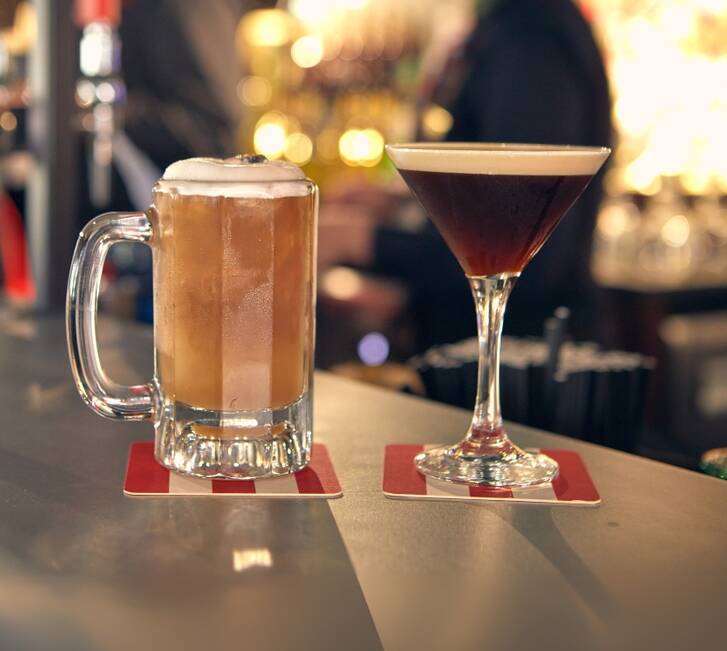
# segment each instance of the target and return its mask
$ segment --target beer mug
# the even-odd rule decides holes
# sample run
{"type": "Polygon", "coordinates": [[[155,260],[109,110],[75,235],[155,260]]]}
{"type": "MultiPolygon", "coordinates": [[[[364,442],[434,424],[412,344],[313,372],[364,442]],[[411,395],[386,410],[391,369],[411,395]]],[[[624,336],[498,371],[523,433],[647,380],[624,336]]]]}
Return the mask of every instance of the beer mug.
{"type": "Polygon", "coordinates": [[[312,439],[312,394],[315,311],[315,270],[317,187],[295,166],[253,155],[228,159],[189,159],[172,164],[153,188],[153,203],[146,212],[106,213],[90,221],[79,236],[70,271],[66,311],[67,338],[72,371],[80,395],[94,412],[112,419],[154,421],[156,460],[170,470],[206,478],[252,479],[293,473],[309,462],[312,439]],[[111,244],[123,241],[142,242],[151,247],[153,260],[155,373],[150,383],[123,387],[107,377],[100,363],[96,337],[96,308],[104,259],[111,244]]]}

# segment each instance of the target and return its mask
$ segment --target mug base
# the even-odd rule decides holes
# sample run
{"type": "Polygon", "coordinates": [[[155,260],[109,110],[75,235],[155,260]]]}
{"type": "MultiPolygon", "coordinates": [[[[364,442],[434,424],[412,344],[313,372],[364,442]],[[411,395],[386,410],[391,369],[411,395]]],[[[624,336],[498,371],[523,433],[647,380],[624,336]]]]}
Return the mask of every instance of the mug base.
{"type": "Polygon", "coordinates": [[[165,404],[159,420],[155,426],[155,457],[159,463],[172,471],[188,475],[210,479],[252,480],[290,474],[302,469],[309,463],[312,439],[311,394],[307,392],[294,402],[278,408],[237,411],[220,411],[197,408],[179,402],[165,404]]]}

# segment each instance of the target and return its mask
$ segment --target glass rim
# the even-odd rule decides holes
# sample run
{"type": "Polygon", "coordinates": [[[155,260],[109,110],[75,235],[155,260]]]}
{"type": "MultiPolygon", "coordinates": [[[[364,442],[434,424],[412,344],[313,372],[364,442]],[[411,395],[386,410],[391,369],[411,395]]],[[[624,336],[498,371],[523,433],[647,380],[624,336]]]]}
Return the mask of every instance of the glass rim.
{"type": "Polygon", "coordinates": [[[464,154],[475,154],[481,152],[487,152],[488,154],[505,155],[534,154],[540,153],[547,154],[575,154],[579,155],[590,154],[603,156],[611,153],[611,148],[604,146],[593,146],[562,144],[523,143],[491,142],[405,142],[401,143],[386,143],[386,150],[403,151],[458,152],[464,154]]]}
{"type": "Polygon", "coordinates": [[[175,184],[223,185],[245,185],[268,184],[289,184],[306,183],[315,185],[315,181],[307,177],[293,179],[267,178],[244,180],[209,180],[187,179],[165,179],[161,177],[155,182],[154,187],[164,184],[174,185],[175,184]]]}
{"type": "Polygon", "coordinates": [[[515,143],[476,143],[472,142],[428,143],[412,142],[386,145],[387,154],[398,170],[445,173],[520,175],[594,175],[612,152],[609,148],[574,145],[562,145],[515,143]]]}

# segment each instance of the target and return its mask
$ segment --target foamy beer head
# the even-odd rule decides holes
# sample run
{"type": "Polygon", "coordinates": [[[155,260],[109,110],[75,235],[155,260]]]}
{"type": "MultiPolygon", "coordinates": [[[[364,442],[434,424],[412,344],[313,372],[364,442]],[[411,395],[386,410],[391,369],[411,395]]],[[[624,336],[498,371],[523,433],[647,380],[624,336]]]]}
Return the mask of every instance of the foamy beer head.
{"type": "Polygon", "coordinates": [[[155,334],[157,350],[157,370],[166,402],[225,412],[279,407],[292,403],[306,390],[312,362],[312,322],[316,189],[298,167],[287,163],[267,161],[264,157],[251,156],[226,159],[195,158],[172,163],[154,190],[153,230],[155,285],[155,334]]]}

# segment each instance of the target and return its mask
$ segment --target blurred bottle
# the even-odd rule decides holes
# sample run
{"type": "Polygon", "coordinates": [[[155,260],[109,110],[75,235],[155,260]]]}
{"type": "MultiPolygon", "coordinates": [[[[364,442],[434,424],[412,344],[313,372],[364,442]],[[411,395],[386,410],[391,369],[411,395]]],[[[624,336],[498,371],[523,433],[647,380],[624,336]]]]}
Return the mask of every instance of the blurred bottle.
{"type": "Polygon", "coordinates": [[[682,284],[693,271],[700,246],[701,233],[681,195],[677,193],[674,179],[665,176],[662,185],[662,190],[650,200],[643,214],[643,225],[639,244],[638,261],[640,269],[651,283],[659,285],[682,284]]]}
{"type": "Polygon", "coordinates": [[[625,197],[607,199],[599,213],[593,247],[593,275],[607,286],[627,279],[633,271],[638,248],[639,236],[642,220],[638,207],[629,199],[625,197]]]}
{"type": "Polygon", "coordinates": [[[700,256],[700,269],[714,281],[727,281],[727,211],[721,204],[717,194],[709,194],[695,199],[693,210],[693,219],[702,234],[700,256]]]}
{"type": "Polygon", "coordinates": [[[108,208],[112,199],[112,165],[114,136],[121,126],[121,110],[126,94],[125,85],[120,75],[121,57],[121,44],[117,30],[120,19],[121,0],[76,0],[74,6],[76,23],[83,30],[79,45],[79,57],[80,75],[76,85],[76,99],[79,109],[81,126],[86,135],[87,163],[91,204],[98,209],[108,208]]]}

